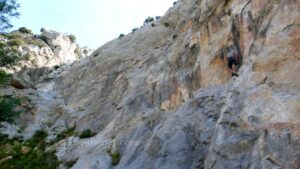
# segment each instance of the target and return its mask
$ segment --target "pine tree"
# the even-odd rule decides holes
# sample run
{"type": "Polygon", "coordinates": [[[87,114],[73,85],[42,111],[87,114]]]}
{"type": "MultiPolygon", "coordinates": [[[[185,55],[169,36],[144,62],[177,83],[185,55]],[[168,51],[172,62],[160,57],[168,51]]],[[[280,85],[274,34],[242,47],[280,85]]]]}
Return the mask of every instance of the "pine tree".
{"type": "Polygon", "coordinates": [[[12,27],[10,20],[13,17],[17,17],[19,16],[19,12],[17,10],[19,7],[19,2],[18,4],[16,0],[0,0],[0,33],[2,33],[6,31],[8,29],[12,27]]]}

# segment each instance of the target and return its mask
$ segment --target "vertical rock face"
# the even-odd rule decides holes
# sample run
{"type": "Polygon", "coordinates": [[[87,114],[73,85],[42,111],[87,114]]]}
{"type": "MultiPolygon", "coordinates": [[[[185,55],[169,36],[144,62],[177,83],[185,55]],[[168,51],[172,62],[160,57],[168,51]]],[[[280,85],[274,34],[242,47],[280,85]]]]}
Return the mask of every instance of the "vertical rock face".
{"type": "Polygon", "coordinates": [[[299,93],[300,81],[298,73],[300,71],[299,54],[299,39],[300,1],[252,0],[213,1],[195,0],[181,0],[158,21],[122,38],[112,41],[95,51],[92,57],[74,66],[57,84],[66,101],[66,108],[74,111],[64,120],[71,124],[77,124],[77,130],[91,129],[98,134],[94,139],[94,145],[88,145],[79,140],[77,145],[71,147],[65,152],[60,154],[62,159],[70,158],[79,159],[73,168],[111,168],[105,161],[95,161],[95,155],[99,159],[107,158],[107,148],[122,153],[121,162],[114,168],[167,168],[208,168],[299,168],[300,147],[299,142],[300,130],[299,93]],[[226,48],[234,45],[240,57],[239,77],[232,79],[226,63],[226,48]],[[100,144],[104,139],[107,145],[100,144]],[[78,145],[86,145],[84,149],[78,145]]]}
{"type": "Polygon", "coordinates": [[[53,66],[58,63],[60,64],[65,63],[70,63],[78,59],[77,58],[75,51],[77,47],[77,45],[74,40],[71,40],[69,36],[50,30],[42,29],[42,31],[41,36],[44,37],[45,40],[52,50],[55,56],[53,60],[53,62],[56,62],[53,66]]]}
{"type": "Polygon", "coordinates": [[[92,138],[84,139],[72,137],[57,144],[57,155],[60,160],[65,161],[77,160],[72,169],[82,168],[159,169],[180,169],[263,168],[300,168],[300,109],[299,105],[300,99],[300,58],[300,33],[300,0],[225,0],[180,0],[162,18],[124,37],[114,40],[99,48],[89,57],[75,64],[54,82],[46,92],[55,91],[51,103],[44,110],[47,114],[47,123],[53,124],[48,130],[55,132],[57,128],[75,126],[78,132],[89,129],[98,134],[92,138]],[[226,48],[232,45],[235,47],[240,57],[238,77],[231,78],[226,61],[226,48]],[[111,166],[111,157],[109,152],[117,152],[121,154],[120,162],[115,166],[111,166]]]}

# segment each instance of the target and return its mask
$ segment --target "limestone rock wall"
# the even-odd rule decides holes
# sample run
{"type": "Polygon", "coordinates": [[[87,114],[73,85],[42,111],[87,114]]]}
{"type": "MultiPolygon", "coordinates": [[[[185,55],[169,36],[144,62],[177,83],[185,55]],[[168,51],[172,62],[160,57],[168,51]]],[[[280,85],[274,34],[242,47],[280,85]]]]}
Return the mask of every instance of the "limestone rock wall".
{"type": "Polygon", "coordinates": [[[253,0],[211,1],[207,0],[181,0],[158,21],[120,39],[113,40],[94,52],[93,57],[73,66],[67,76],[62,77],[57,85],[66,101],[66,107],[73,112],[64,120],[69,124],[77,124],[77,130],[91,129],[99,135],[91,139],[92,145],[86,144],[81,140],[63,152],[58,153],[60,158],[79,159],[73,168],[110,168],[107,150],[112,149],[122,154],[121,162],[115,168],[167,168],[208,168],[299,168],[299,133],[300,129],[299,106],[299,41],[299,1],[253,0]],[[240,56],[239,77],[232,79],[228,70],[226,60],[226,48],[234,44],[240,56]],[[96,161],[96,157],[101,161],[96,161]]]}

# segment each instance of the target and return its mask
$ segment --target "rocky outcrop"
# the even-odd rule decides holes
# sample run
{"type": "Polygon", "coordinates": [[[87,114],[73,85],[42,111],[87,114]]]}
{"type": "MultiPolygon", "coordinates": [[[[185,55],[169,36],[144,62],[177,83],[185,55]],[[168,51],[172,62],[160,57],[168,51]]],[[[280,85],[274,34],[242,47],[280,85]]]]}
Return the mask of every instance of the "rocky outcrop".
{"type": "Polygon", "coordinates": [[[42,28],[40,37],[42,37],[46,42],[49,46],[53,52],[53,56],[54,55],[52,63],[48,63],[53,66],[58,65],[69,63],[71,63],[81,58],[83,58],[91,54],[91,50],[90,52],[89,49],[85,48],[86,49],[80,49],[76,43],[73,35],[67,35],[50,30],[45,30],[47,29],[42,28]]]}
{"type": "Polygon", "coordinates": [[[298,74],[300,65],[299,36],[300,1],[254,0],[234,0],[230,1],[202,0],[180,0],[159,20],[155,21],[128,35],[114,40],[97,49],[91,56],[76,63],[68,70],[56,73],[53,80],[38,85],[37,106],[33,122],[26,124],[25,135],[37,128],[44,128],[54,134],[74,126],[78,132],[88,129],[97,134],[91,138],[81,139],[75,136],[64,139],[53,146],[60,161],[75,161],[73,169],[90,168],[106,169],[110,168],[131,169],[152,168],[167,169],[204,168],[208,169],[235,168],[299,168],[300,137],[299,94],[300,80],[298,74]],[[226,61],[226,48],[233,45],[240,56],[239,77],[231,78],[226,61]],[[117,165],[112,166],[111,152],[120,153],[120,160],[117,165]]]}
{"type": "Polygon", "coordinates": [[[18,78],[19,82],[13,81],[14,86],[20,86],[20,81],[24,81],[31,82],[35,83],[41,77],[50,73],[55,69],[57,69],[62,66],[66,66],[69,67],[72,63],[88,56],[94,51],[86,47],[81,47],[74,41],[76,40],[74,36],[60,33],[55,31],[42,28],[40,35],[36,35],[25,33],[18,31],[12,31],[11,33],[2,35],[0,41],[8,44],[8,48],[12,48],[21,53],[21,60],[15,65],[11,65],[1,68],[1,70],[4,70],[9,73],[14,73],[14,76],[18,78]]]}

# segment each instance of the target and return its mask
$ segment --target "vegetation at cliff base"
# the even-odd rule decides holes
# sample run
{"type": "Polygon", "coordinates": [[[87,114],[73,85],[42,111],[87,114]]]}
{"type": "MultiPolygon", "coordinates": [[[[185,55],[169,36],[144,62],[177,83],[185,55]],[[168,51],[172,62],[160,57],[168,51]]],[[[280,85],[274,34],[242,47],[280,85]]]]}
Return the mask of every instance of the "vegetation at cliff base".
{"type": "Polygon", "coordinates": [[[3,121],[10,122],[14,122],[15,119],[19,116],[21,112],[20,110],[16,110],[16,107],[20,105],[21,104],[21,100],[17,98],[5,97],[0,97],[0,122],[3,121]]]}
{"type": "Polygon", "coordinates": [[[69,137],[74,136],[77,134],[75,130],[76,128],[76,126],[73,127],[69,128],[68,128],[65,130],[58,134],[57,134],[55,142],[56,142],[69,137]]]}
{"type": "Polygon", "coordinates": [[[6,96],[5,96],[0,96],[0,122],[6,121],[7,122],[14,123],[15,121],[19,116],[22,113],[28,112],[30,109],[31,99],[27,97],[6,96]]]}
{"type": "Polygon", "coordinates": [[[48,136],[47,132],[41,130],[36,132],[32,138],[28,140],[24,140],[20,138],[13,138],[11,139],[6,135],[1,134],[0,137],[0,168],[11,169],[55,169],[58,167],[58,161],[54,151],[46,151],[46,145],[47,147],[46,138],[48,136]]]}
{"type": "Polygon", "coordinates": [[[8,74],[4,71],[0,70],[0,86],[5,85],[8,83],[9,79],[9,78],[12,76],[8,74]]]}

